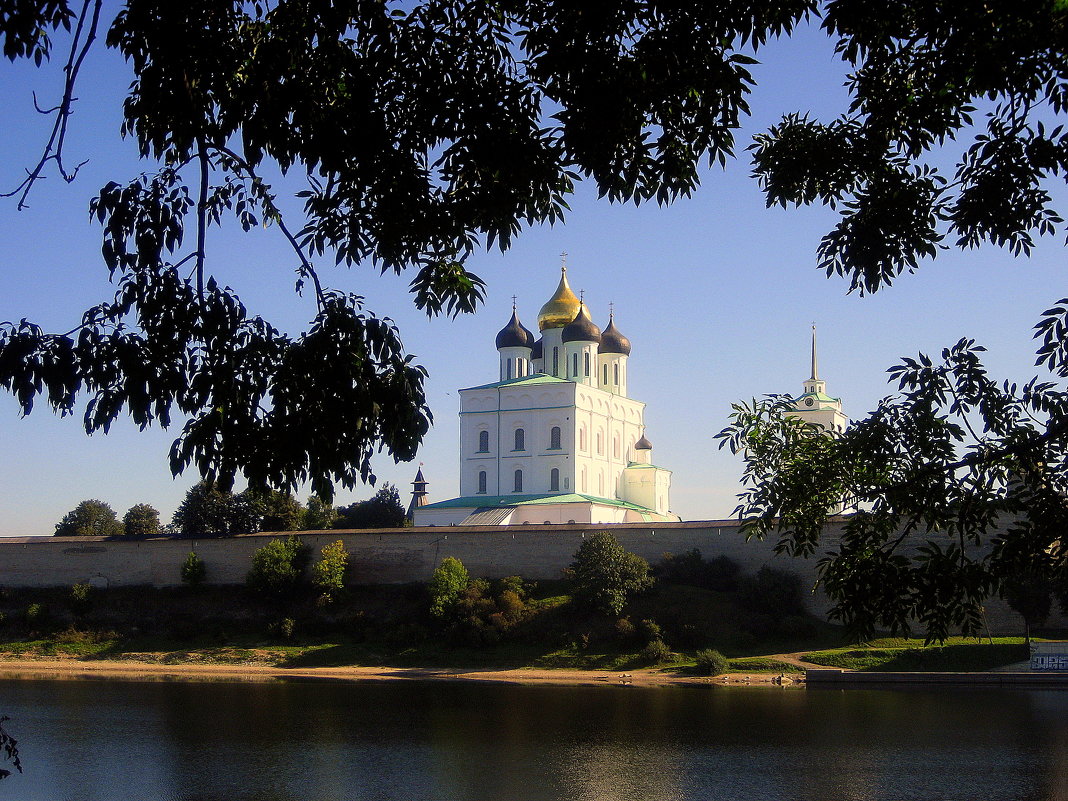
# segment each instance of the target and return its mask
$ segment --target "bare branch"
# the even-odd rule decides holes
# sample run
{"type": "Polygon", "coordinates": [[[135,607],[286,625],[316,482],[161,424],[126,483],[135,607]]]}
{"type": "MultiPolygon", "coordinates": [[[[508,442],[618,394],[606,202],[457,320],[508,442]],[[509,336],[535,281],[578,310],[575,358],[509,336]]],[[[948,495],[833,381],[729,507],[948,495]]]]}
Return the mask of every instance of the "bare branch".
{"type": "MultiPolygon", "coordinates": [[[[280,212],[272,203],[273,220],[287,240],[300,260],[301,264],[300,275],[311,279],[315,290],[318,311],[322,311],[325,299],[320,280],[312,263],[305,253],[303,248],[287,226],[280,212]]],[[[257,175],[251,165],[244,159],[229,148],[219,147],[219,151],[229,158],[251,179],[256,179],[257,175]]]]}
{"type": "Polygon", "coordinates": [[[72,113],[72,106],[75,100],[74,90],[80,69],[96,37],[103,0],[84,0],[72,40],[70,53],[64,68],[66,77],[61,104],[50,110],[41,110],[34,96],[34,107],[43,114],[56,113],[56,118],[49,138],[39,161],[33,169],[28,171],[27,177],[11,192],[0,193],[0,197],[11,197],[19,195],[18,210],[26,209],[28,196],[34,185],[42,176],[43,170],[50,161],[54,161],[61,177],[68,183],[73,182],[81,168],[88,160],[83,161],[68,173],[63,166],[63,154],[68,120],[72,113]],[[92,15],[86,32],[86,22],[92,2],[92,15]],[[82,42],[83,31],[86,37],[82,42]]]}
{"type": "Polygon", "coordinates": [[[206,234],[209,170],[209,161],[203,137],[198,136],[200,171],[200,189],[197,210],[197,231],[196,274],[198,298],[203,302],[204,296],[204,267],[206,255],[206,234]]]}

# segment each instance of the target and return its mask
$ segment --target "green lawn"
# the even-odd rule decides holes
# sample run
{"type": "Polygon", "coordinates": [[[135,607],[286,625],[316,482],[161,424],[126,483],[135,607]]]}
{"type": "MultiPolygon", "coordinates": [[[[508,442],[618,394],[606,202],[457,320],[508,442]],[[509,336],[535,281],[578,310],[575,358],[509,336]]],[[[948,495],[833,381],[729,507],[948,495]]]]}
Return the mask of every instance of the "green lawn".
{"type": "Polygon", "coordinates": [[[1023,638],[995,638],[991,641],[955,637],[940,645],[924,646],[922,641],[899,638],[890,638],[872,641],[863,645],[809,652],[801,658],[817,665],[855,670],[896,672],[903,671],[984,671],[1022,661],[1029,657],[1023,638]]]}

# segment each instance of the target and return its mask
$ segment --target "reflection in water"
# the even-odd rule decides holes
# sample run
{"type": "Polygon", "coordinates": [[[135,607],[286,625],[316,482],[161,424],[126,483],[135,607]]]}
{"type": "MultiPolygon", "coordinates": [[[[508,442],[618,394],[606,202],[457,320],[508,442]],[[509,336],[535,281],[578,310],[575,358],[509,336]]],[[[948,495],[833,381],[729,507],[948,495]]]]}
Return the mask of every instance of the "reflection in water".
{"type": "Polygon", "coordinates": [[[0,710],[10,715],[28,773],[0,782],[0,799],[92,801],[118,799],[311,801],[388,799],[550,801],[730,800],[777,799],[867,801],[896,799],[1068,801],[1068,691],[973,691],[780,690],[727,688],[522,687],[443,683],[143,683],[116,681],[4,681],[0,681],[0,710]]]}

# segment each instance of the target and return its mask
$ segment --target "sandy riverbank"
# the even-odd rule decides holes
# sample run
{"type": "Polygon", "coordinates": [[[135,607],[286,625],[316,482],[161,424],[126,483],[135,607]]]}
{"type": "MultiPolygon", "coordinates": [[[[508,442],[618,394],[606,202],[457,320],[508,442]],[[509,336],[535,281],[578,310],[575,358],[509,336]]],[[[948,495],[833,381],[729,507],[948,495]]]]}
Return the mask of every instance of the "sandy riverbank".
{"type": "Polygon", "coordinates": [[[662,669],[639,669],[622,672],[616,671],[564,669],[474,669],[367,667],[360,666],[344,667],[286,668],[259,665],[217,664],[164,664],[123,661],[61,659],[57,660],[9,660],[0,662],[0,678],[33,679],[69,679],[110,678],[126,680],[251,681],[267,681],[283,679],[301,679],[343,681],[445,680],[515,684],[642,686],[757,686],[774,687],[777,674],[732,674],[713,678],[688,676],[662,669]]]}

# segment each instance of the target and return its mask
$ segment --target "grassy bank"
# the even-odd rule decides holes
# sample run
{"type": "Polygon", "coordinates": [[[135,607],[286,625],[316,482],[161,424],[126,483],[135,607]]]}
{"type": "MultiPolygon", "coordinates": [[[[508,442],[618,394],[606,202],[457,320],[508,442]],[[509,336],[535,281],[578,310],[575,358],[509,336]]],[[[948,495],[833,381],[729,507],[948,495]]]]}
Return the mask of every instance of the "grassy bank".
{"type": "Polygon", "coordinates": [[[941,644],[924,646],[922,641],[899,638],[889,638],[872,641],[862,645],[808,652],[801,658],[815,665],[865,671],[909,672],[914,671],[985,671],[1029,659],[1029,653],[1022,637],[1002,637],[982,640],[954,637],[941,644]]]}
{"type": "Polygon", "coordinates": [[[353,588],[331,605],[323,605],[312,595],[268,602],[240,587],[173,588],[114,588],[77,599],[66,589],[0,591],[0,658],[120,660],[167,664],[216,664],[297,667],[375,666],[508,669],[525,667],[612,670],[659,666],[700,674],[698,652],[714,647],[725,655],[731,672],[802,672],[805,666],[784,654],[796,654],[804,664],[860,670],[988,670],[1028,658],[1021,637],[978,641],[955,638],[942,645],[925,647],[919,640],[883,639],[859,645],[846,644],[841,630],[802,613],[774,616],[745,604],[736,594],[665,582],[631,601],[619,616],[607,616],[576,609],[563,581],[527,586],[519,606],[502,614],[488,589],[467,614],[442,622],[427,615],[425,589],[420,585],[353,588]]]}
{"type": "Polygon", "coordinates": [[[523,584],[516,593],[485,582],[471,589],[450,616],[436,619],[428,613],[426,588],[421,585],[354,587],[328,605],[312,592],[271,600],[242,587],[114,588],[78,594],[66,589],[0,591],[0,658],[61,658],[123,660],[169,663],[259,664],[285,667],[346,666],[627,669],[660,665],[698,672],[698,651],[715,648],[733,660],[731,670],[784,672],[801,668],[757,657],[814,646],[829,648],[842,643],[841,632],[787,603],[780,612],[752,605],[742,591],[716,590],[664,581],[630,601],[620,614],[611,616],[579,608],[572,600],[564,581],[523,584]]]}

